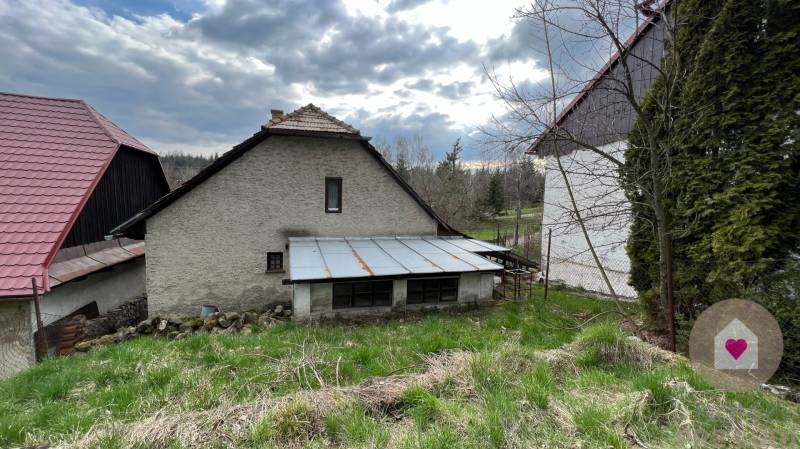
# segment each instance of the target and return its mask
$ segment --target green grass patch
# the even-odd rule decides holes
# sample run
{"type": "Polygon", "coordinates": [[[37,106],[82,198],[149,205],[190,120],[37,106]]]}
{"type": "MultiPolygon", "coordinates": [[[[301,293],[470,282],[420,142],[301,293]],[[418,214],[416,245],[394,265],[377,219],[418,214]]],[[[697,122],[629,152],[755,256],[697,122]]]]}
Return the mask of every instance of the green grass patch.
{"type": "Polygon", "coordinates": [[[798,408],[761,392],[725,393],[711,389],[686,363],[656,356],[621,332],[613,314],[582,330],[575,329],[576,319],[613,309],[613,303],[580,297],[568,291],[553,289],[546,304],[537,286],[533,300],[461,313],[434,313],[419,319],[389,321],[382,324],[305,326],[291,323],[233,336],[199,334],[180,341],[143,338],[74,357],[49,360],[16,377],[0,381],[0,448],[48,443],[57,444],[97,436],[84,447],[149,447],[132,436],[145,430],[170,428],[170,417],[180,417],[185,425],[210,429],[208,441],[198,444],[179,432],[166,432],[158,447],[367,448],[635,447],[637,440],[649,447],[793,447],[779,438],[800,432],[798,408]],[[379,388],[370,394],[386,394],[392,401],[379,410],[353,393],[362,385],[391,380],[407,382],[402,389],[379,388]],[[434,372],[430,357],[451,362],[439,366],[442,378],[433,383],[425,378],[434,372]],[[113,423],[110,433],[100,431],[113,423]]]}
{"type": "MultiPolygon", "coordinates": [[[[498,229],[502,236],[513,235],[516,221],[515,210],[511,209],[494,218],[483,220],[473,224],[460,231],[473,238],[488,241],[496,240],[498,229]]],[[[529,231],[536,233],[540,231],[542,206],[522,208],[522,216],[520,220],[520,236],[529,231]]],[[[540,252],[540,239],[535,239],[528,255],[533,260],[538,260],[540,252]]],[[[525,249],[521,247],[515,247],[515,252],[524,255],[525,249]]]]}

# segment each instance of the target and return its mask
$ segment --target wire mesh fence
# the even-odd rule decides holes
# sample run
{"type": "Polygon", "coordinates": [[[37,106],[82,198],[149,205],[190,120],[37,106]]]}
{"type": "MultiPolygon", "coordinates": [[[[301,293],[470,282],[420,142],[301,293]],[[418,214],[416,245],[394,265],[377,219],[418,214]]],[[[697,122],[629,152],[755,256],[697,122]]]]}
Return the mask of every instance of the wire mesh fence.
{"type": "Polygon", "coordinates": [[[598,257],[608,280],[607,282],[589,250],[578,249],[564,245],[550,242],[550,251],[545,247],[542,252],[542,271],[548,271],[548,280],[551,284],[568,286],[606,295],[614,293],[620,297],[633,299],[637,298],[637,293],[628,283],[630,263],[627,258],[612,255],[607,252],[599,251],[598,257]]]}
{"type": "Polygon", "coordinates": [[[496,234],[492,241],[498,245],[510,248],[517,254],[530,260],[537,261],[541,258],[541,235],[539,231],[539,226],[532,223],[528,223],[523,226],[520,226],[519,233],[515,238],[514,232],[501,232],[501,229],[498,225],[496,234]]]}

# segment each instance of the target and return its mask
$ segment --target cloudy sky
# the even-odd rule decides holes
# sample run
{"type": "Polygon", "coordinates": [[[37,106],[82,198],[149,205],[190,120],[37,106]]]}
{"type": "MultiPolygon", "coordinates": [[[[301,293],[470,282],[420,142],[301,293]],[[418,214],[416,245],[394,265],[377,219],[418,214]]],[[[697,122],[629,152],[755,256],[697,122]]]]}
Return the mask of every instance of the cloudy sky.
{"type": "Polygon", "coordinates": [[[511,17],[523,0],[297,0],[277,1],[233,0],[0,0],[0,91],[84,99],[108,117],[158,151],[181,150],[196,153],[223,152],[259,129],[273,107],[289,111],[311,102],[362,130],[363,134],[388,141],[420,132],[436,156],[440,157],[457,136],[465,139],[467,159],[481,158],[476,129],[504,111],[482,69],[489,66],[504,80],[511,76],[515,82],[534,82],[547,75],[536,62],[536,39],[524,23],[515,23],[511,17]]]}

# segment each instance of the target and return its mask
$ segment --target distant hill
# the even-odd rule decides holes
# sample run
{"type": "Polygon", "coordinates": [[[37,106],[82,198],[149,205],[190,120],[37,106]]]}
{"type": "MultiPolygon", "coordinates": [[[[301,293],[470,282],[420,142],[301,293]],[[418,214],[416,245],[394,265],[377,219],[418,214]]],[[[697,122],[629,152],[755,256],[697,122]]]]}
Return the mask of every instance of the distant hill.
{"type": "Polygon", "coordinates": [[[205,167],[218,158],[218,155],[209,156],[193,155],[178,151],[180,152],[173,152],[160,156],[160,160],[171,189],[175,189],[192,177],[205,167]]]}

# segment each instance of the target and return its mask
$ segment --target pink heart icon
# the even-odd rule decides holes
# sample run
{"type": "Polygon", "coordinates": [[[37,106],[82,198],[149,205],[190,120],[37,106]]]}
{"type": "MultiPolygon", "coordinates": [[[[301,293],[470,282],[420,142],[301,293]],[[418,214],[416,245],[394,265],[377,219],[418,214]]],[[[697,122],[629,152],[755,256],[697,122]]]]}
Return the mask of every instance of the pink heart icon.
{"type": "Polygon", "coordinates": [[[748,345],[746,340],[742,339],[728,339],[725,343],[725,348],[731,355],[737,361],[746,350],[748,345]]]}

